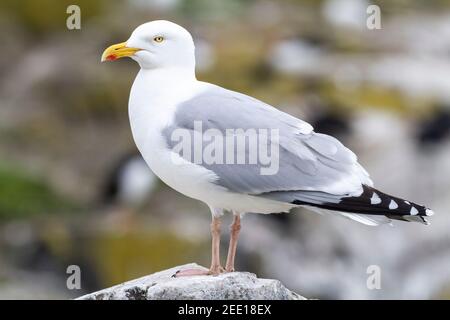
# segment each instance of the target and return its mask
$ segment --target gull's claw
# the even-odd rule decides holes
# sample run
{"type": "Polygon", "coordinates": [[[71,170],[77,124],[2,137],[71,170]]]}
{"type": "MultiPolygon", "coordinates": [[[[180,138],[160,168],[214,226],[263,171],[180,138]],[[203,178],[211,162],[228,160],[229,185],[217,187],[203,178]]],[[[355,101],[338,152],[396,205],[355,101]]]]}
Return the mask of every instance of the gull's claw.
{"type": "Polygon", "coordinates": [[[209,269],[208,274],[211,275],[216,276],[222,273],[226,272],[224,268],[222,266],[218,265],[219,266],[214,266],[209,269]]]}
{"type": "Polygon", "coordinates": [[[205,269],[201,268],[193,268],[189,269],[179,270],[174,274],[171,276],[174,278],[186,276],[192,276],[209,275],[210,270],[205,269]]]}
{"type": "Polygon", "coordinates": [[[227,271],[220,265],[219,266],[215,266],[210,268],[209,270],[201,268],[193,268],[189,269],[179,270],[174,274],[173,273],[172,278],[182,277],[187,276],[196,276],[207,275],[211,275],[215,276],[225,272],[227,271]]]}

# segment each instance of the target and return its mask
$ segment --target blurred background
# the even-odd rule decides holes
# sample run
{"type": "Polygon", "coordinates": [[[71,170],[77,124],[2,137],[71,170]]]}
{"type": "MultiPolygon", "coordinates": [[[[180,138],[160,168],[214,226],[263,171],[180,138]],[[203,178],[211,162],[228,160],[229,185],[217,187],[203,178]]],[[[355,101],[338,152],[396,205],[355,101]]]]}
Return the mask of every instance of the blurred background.
{"type": "MultiPolygon", "coordinates": [[[[313,124],[317,131],[334,135],[355,151],[378,187],[386,192],[426,204],[435,211],[431,226],[397,222],[393,226],[369,227],[338,217],[317,215],[306,210],[272,216],[248,215],[244,218],[237,260],[237,269],[257,273],[260,277],[277,278],[291,289],[311,298],[356,299],[450,299],[450,137],[450,2],[444,0],[422,1],[308,0],[300,1],[184,0],[74,1],[40,0],[1,0],[0,5],[0,42],[2,46],[0,71],[0,299],[61,299],[70,298],[157,271],[193,261],[208,266],[210,257],[209,210],[205,205],[176,193],[158,180],[143,163],[132,140],[127,113],[128,94],[139,67],[133,61],[124,59],[112,64],[100,64],[100,56],[106,46],[126,40],[135,27],[150,20],[167,19],[182,25],[192,32],[196,43],[198,78],[254,96],[313,124]],[[367,8],[371,3],[381,6],[381,30],[369,30],[366,25],[367,8]],[[66,7],[75,3],[81,7],[81,30],[68,30],[66,7]],[[81,267],[81,290],[68,290],[66,269],[70,264],[81,267]],[[369,290],[366,285],[370,264],[381,267],[381,290],[369,290]]],[[[228,232],[224,227],[222,255],[226,254],[228,232]]],[[[231,220],[225,217],[224,226],[231,220]]]]}

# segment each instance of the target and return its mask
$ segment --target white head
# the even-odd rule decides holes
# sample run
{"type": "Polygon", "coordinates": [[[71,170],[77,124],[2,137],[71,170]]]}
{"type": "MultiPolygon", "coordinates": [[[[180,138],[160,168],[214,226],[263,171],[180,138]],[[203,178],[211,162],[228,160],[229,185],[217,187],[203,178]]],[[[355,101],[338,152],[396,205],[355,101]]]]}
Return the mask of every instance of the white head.
{"type": "Polygon", "coordinates": [[[124,57],[129,57],[138,62],[142,69],[173,68],[183,68],[195,70],[195,47],[192,37],[188,31],[182,27],[172,22],[161,20],[157,20],[143,24],[136,28],[127,41],[111,46],[105,50],[102,56],[102,61],[112,61],[124,57]]]}

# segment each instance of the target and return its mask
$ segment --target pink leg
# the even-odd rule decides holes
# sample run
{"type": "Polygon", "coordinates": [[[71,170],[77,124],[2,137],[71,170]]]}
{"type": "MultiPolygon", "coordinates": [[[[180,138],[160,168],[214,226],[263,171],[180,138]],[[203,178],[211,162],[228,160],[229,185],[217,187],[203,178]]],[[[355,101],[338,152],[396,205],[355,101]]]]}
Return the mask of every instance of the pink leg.
{"type": "Polygon", "coordinates": [[[226,266],[226,268],[225,268],[227,272],[233,272],[235,271],[234,266],[235,257],[237,249],[237,245],[239,236],[239,232],[241,228],[240,218],[240,214],[235,213],[233,222],[230,228],[230,239],[227,259],[226,266]]]}
{"type": "Polygon", "coordinates": [[[213,220],[211,224],[212,244],[212,258],[210,270],[209,269],[210,274],[215,275],[216,275],[225,271],[224,270],[220,262],[220,229],[221,223],[220,218],[214,217],[213,216],[213,220]]]}
{"type": "Polygon", "coordinates": [[[174,277],[188,276],[201,275],[217,275],[225,271],[224,270],[220,263],[220,227],[221,223],[220,218],[214,216],[211,224],[212,246],[212,257],[211,266],[209,270],[205,269],[191,269],[181,270],[176,273],[174,277]]]}

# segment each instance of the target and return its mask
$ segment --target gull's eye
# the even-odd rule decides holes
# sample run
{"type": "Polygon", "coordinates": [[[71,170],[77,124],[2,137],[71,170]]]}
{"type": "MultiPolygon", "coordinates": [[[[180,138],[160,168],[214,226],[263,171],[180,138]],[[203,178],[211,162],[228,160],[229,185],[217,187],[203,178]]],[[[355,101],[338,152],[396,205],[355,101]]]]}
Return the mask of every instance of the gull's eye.
{"type": "Polygon", "coordinates": [[[153,40],[158,43],[160,43],[165,39],[161,36],[155,36],[153,40]]]}

